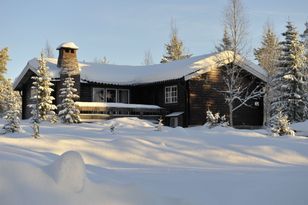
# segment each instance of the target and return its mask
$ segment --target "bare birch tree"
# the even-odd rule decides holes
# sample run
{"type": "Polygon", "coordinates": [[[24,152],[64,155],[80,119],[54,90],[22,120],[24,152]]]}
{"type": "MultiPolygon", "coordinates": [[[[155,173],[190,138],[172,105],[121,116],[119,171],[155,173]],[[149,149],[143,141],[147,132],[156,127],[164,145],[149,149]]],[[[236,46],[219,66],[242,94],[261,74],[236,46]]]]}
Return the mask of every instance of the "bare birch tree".
{"type": "Polygon", "coordinates": [[[109,64],[110,63],[107,57],[105,56],[101,58],[96,58],[94,59],[94,63],[101,64],[109,64]]]}
{"type": "Polygon", "coordinates": [[[251,75],[248,74],[243,68],[245,65],[247,53],[247,26],[248,22],[245,15],[243,6],[241,0],[230,0],[228,5],[225,10],[224,15],[224,24],[225,32],[227,33],[230,40],[230,46],[228,46],[230,51],[226,51],[217,56],[217,64],[221,65],[223,61],[225,65],[222,67],[223,79],[225,85],[223,90],[219,91],[223,93],[226,102],[228,106],[230,126],[234,126],[233,119],[233,113],[237,110],[243,106],[250,106],[249,101],[260,98],[262,94],[261,85],[255,85],[255,79],[251,79],[251,75]]]}
{"type": "Polygon", "coordinates": [[[54,58],[54,55],[53,50],[48,41],[46,41],[45,47],[43,53],[44,51],[44,55],[48,58],[54,58]]]}
{"type": "Polygon", "coordinates": [[[144,55],[144,59],[143,64],[146,65],[150,65],[154,64],[153,61],[151,50],[147,50],[149,51],[145,51],[144,55]]]}

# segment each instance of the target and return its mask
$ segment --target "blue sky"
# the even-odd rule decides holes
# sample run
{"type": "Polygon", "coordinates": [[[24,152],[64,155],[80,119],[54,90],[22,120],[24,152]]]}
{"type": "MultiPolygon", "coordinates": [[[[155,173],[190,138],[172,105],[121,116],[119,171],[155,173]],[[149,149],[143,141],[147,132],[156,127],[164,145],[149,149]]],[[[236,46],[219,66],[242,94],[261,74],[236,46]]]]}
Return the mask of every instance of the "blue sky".
{"type": "MultiPolygon", "coordinates": [[[[92,61],[96,57],[106,56],[111,62],[117,64],[139,65],[143,62],[144,52],[150,49],[155,63],[159,62],[161,56],[165,53],[164,44],[168,42],[170,31],[170,22],[172,18],[176,19],[179,35],[187,49],[194,55],[202,55],[213,51],[216,44],[221,39],[223,28],[222,21],[223,11],[229,0],[158,0],[154,1],[138,0],[114,0],[110,1],[98,0],[56,0],[50,1],[40,0],[34,1],[0,0],[1,25],[0,36],[0,48],[9,47],[11,60],[8,66],[7,77],[14,78],[18,75],[30,59],[39,55],[47,40],[54,49],[61,43],[67,41],[74,41],[80,48],[78,55],[79,60],[92,61]]],[[[264,24],[268,20],[274,24],[275,30],[279,36],[285,29],[286,22],[289,18],[297,27],[302,34],[304,28],[304,24],[308,19],[308,0],[243,0],[249,23],[249,41],[252,48],[256,47],[260,41],[264,24]]],[[[58,53],[54,50],[56,58],[58,53]]]]}

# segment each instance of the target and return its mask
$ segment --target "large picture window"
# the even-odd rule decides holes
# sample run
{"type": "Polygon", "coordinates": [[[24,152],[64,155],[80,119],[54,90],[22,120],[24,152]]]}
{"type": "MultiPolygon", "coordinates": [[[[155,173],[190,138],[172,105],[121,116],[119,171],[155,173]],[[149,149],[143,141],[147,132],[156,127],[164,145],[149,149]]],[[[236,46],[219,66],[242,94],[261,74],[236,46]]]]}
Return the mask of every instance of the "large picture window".
{"type": "Polygon", "coordinates": [[[93,88],[93,102],[100,102],[119,103],[129,103],[129,90],[127,89],[117,89],[99,88],[93,88]]]}
{"type": "Polygon", "coordinates": [[[171,103],[177,103],[178,99],[178,94],[177,87],[176,85],[174,86],[169,86],[165,87],[165,102],[166,104],[171,103]]]}

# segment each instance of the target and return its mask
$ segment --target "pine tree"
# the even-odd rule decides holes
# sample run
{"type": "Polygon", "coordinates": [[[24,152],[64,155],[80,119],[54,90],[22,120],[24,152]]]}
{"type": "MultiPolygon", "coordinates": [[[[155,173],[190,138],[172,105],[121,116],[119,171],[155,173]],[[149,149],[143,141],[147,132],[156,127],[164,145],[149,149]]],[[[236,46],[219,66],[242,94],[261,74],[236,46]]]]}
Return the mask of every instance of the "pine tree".
{"type": "Polygon", "coordinates": [[[183,42],[178,38],[178,32],[175,24],[172,20],[171,25],[171,38],[169,43],[165,44],[167,54],[166,52],[165,56],[164,54],[161,60],[161,63],[167,63],[173,61],[189,58],[191,57],[191,54],[186,54],[184,50],[183,42]]]}
{"type": "Polygon", "coordinates": [[[7,132],[18,132],[20,129],[20,120],[19,115],[20,117],[20,103],[17,103],[20,101],[20,97],[18,92],[14,92],[13,90],[12,83],[10,80],[5,80],[4,83],[4,88],[2,92],[2,93],[5,97],[5,113],[4,118],[6,121],[5,126],[4,124],[3,129],[7,132]]]}
{"type": "Polygon", "coordinates": [[[2,81],[6,78],[4,78],[4,74],[7,70],[7,64],[9,60],[8,50],[7,46],[5,49],[4,47],[1,51],[0,49],[0,81],[2,81]]]}
{"type": "Polygon", "coordinates": [[[286,27],[287,31],[283,33],[285,40],[281,44],[282,48],[282,52],[279,58],[278,69],[273,79],[274,91],[275,95],[273,98],[271,109],[272,116],[278,115],[277,111],[281,109],[283,114],[288,116],[288,119],[292,122],[297,121],[303,121],[305,118],[305,112],[307,109],[307,100],[305,97],[305,89],[307,85],[307,75],[304,74],[304,65],[305,59],[304,52],[304,48],[303,44],[299,41],[298,36],[296,29],[291,22],[288,22],[286,27]]]}
{"type": "Polygon", "coordinates": [[[272,89],[273,85],[272,80],[275,73],[276,73],[278,60],[280,55],[280,48],[279,41],[273,30],[271,26],[267,26],[264,32],[262,39],[261,45],[258,49],[254,49],[254,54],[260,66],[267,70],[268,72],[267,82],[265,86],[264,101],[264,124],[269,125],[268,121],[270,120],[270,112],[272,99],[274,94],[272,89]]]}
{"type": "Polygon", "coordinates": [[[226,28],[224,30],[224,34],[220,44],[218,45],[220,46],[216,46],[216,50],[219,52],[231,50],[232,48],[232,43],[226,28]]]}
{"type": "Polygon", "coordinates": [[[65,80],[63,84],[63,88],[60,89],[61,94],[60,95],[63,99],[61,104],[57,106],[59,107],[58,108],[63,110],[59,110],[59,117],[63,123],[80,123],[79,111],[75,105],[75,100],[79,98],[80,97],[76,94],[77,90],[74,86],[74,80],[68,72],[68,76],[65,80]]]}
{"type": "Polygon", "coordinates": [[[264,34],[263,35],[261,44],[260,48],[254,49],[254,54],[256,59],[261,67],[262,67],[268,71],[269,76],[273,76],[275,73],[277,69],[277,65],[280,54],[280,50],[279,41],[276,35],[273,31],[273,30],[269,25],[265,30],[264,34]]]}
{"type": "Polygon", "coordinates": [[[43,53],[42,52],[40,59],[38,60],[39,62],[39,67],[37,71],[37,76],[33,76],[32,79],[34,80],[32,88],[36,93],[36,95],[32,99],[36,102],[33,104],[29,106],[32,108],[33,122],[34,120],[37,124],[38,123],[42,120],[48,120],[52,122],[54,122],[56,118],[55,112],[53,111],[57,108],[53,103],[54,98],[51,94],[53,90],[51,87],[52,85],[53,87],[53,83],[51,83],[51,77],[49,71],[49,70],[46,64],[46,60],[43,53]]]}

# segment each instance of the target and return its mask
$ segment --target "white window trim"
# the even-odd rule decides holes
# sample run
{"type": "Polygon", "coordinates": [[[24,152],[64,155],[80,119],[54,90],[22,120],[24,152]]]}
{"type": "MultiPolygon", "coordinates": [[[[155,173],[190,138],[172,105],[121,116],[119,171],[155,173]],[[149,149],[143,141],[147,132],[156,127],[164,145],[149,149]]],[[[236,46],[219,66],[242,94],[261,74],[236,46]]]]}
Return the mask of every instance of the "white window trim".
{"type": "Polygon", "coordinates": [[[165,89],[165,104],[173,104],[178,102],[178,87],[177,85],[174,85],[170,86],[166,86],[165,89]],[[172,88],[176,88],[176,95],[174,96],[172,96],[172,88]],[[170,89],[170,95],[167,97],[167,93],[167,89],[170,89]],[[172,101],[173,97],[176,97],[176,100],[174,101],[172,101]],[[167,98],[169,99],[170,99],[168,103],[167,101],[167,98]]]}

